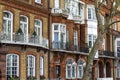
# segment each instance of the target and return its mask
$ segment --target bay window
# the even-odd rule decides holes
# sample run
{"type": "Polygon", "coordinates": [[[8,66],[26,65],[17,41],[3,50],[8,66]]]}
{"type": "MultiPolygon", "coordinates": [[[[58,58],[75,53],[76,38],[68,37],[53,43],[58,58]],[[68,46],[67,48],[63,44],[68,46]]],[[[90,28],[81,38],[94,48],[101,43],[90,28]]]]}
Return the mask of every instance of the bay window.
{"type": "Polygon", "coordinates": [[[6,57],[6,72],[7,78],[8,76],[11,77],[19,76],[19,56],[15,54],[8,54],[6,57]]]}
{"type": "Polygon", "coordinates": [[[66,25],[64,24],[54,23],[53,26],[53,30],[52,28],[53,32],[52,35],[53,33],[52,41],[53,39],[53,48],[57,48],[58,50],[58,48],[63,49],[65,49],[66,39],[66,25]]]}
{"type": "Polygon", "coordinates": [[[12,36],[13,26],[13,14],[9,11],[4,11],[3,15],[4,13],[3,18],[3,32],[6,36],[5,39],[11,41],[12,40],[12,36]]]}
{"type": "Polygon", "coordinates": [[[35,76],[35,56],[31,55],[28,55],[27,58],[27,75],[28,77],[33,76],[31,77],[35,76]]]}
{"type": "Polygon", "coordinates": [[[94,7],[88,7],[87,10],[88,19],[91,20],[96,20],[96,16],[94,7]]]}
{"type": "Polygon", "coordinates": [[[84,7],[83,9],[83,3],[81,1],[75,0],[66,0],[65,5],[66,10],[68,10],[68,13],[73,15],[74,16],[81,16],[82,17],[84,13],[83,14],[84,10],[83,12],[84,7]]]}

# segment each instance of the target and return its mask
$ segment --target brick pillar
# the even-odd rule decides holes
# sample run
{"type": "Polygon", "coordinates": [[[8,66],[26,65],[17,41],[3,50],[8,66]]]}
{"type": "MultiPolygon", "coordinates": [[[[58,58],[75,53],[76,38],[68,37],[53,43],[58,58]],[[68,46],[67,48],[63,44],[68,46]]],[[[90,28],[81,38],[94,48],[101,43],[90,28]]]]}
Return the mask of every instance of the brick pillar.
{"type": "Polygon", "coordinates": [[[27,70],[26,65],[26,59],[27,61],[26,57],[26,53],[22,53],[21,55],[20,62],[20,69],[19,67],[20,71],[20,80],[27,80],[26,76],[27,76],[26,72],[27,74],[26,70],[27,72],[26,68],[27,70]]]}
{"type": "Polygon", "coordinates": [[[6,55],[4,53],[0,53],[0,80],[5,80],[6,76],[6,55]]]}
{"type": "Polygon", "coordinates": [[[37,53],[36,60],[36,76],[37,80],[40,80],[40,57],[39,53],[37,53]]]}

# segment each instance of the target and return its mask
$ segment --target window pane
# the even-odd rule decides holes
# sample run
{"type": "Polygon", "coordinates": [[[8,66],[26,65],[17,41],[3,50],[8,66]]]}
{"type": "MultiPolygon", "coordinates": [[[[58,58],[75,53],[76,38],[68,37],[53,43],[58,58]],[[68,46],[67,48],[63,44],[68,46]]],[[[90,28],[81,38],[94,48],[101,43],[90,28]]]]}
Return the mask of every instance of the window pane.
{"type": "Polygon", "coordinates": [[[71,76],[71,67],[69,66],[67,66],[67,77],[70,78],[71,76]]]}
{"type": "Polygon", "coordinates": [[[54,25],[54,30],[58,30],[58,25],[54,25]]]}
{"type": "Polygon", "coordinates": [[[44,65],[43,61],[43,57],[40,57],[40,75],[43,75],[43,63],[44,65]]]}
{"type": "Polygon", "coordinates": [[[35,76],[35,57],[31,55],[28,55],[27,60],[28,60],[27,63],[28,61],[27,65],[28,63],[27,68],[28,77],[31,76],[35,76]]]}
{"type": "Polygon", "coordinates": [[[75,66],[72,66],[72,77],[75,77],[76,72],[75,71],[75,66]]]}
{"type": "Polygon", "coordinates": [[[9,54],[8,56],[7,54],[7,66],[6,64],[7,70],[6,68],[7,72],[7,75],[10,76],[18,76],[19,68],[18,69],[19,65],[18,67],[19,63],[18,64],[19,60],[18,56],[13,54],[9,54]]]}
{"type": "Polygon", "coordinates": [[[88,8],[88,19],[91,19],[91,10],[92,9],[88,8]]]}

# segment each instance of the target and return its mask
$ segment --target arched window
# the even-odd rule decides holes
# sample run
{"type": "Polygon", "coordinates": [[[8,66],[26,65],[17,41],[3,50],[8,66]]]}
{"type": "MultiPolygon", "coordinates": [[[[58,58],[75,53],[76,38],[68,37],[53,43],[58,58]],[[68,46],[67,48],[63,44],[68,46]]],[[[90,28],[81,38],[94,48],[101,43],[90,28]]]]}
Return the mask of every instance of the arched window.
{"type": "Polygon", "coordinates": [[[77,67],[77,76],[78,78],[82,78],[83,74],[83,70],[84,64],[83,60],[80,59],[77,64],[78,64],[77,67]]]}
{"type": "Polygon", "coordinates": [[[68,79],[72,79],[76,78],[76,63],[72,60],[74,59],[69,58],[66,62],[66,78],[68,79]]]}
{"type": "Polygon", "coordinates": [[[35,76],[35,56],[31,55],[28,55],[27,58],[27,75],[28,77],[33,76],[35,76]]]}
{"type": "Polygon", "coordinates": [[[12,40],[12,35],[13,21],[13,14],[9,11],[4,11],[3,15],[4,13],[3,18],[3,33],[6,34],[7,38],[6,36],[6,40],[10,40],[8,41],[12,40]]]}
{"type": "Polygon", "coordinates": [[[8,54],[6,57],[6,71],[7,77],[10,76],[8,77],[19,76],[19,56],[15,54],[8,54]]]}
{"type": "Polygon", "coordinates": [[[35,19],[35,30],[39,43],[40,43],[42,36],[42,21],[37,19],[35,19]]]}
{"type": "Polygon", "coordinates": [[[28,34],[28,18],[26,16],[20,15],[20,27],[24,36],[24,41],[28,42],[28,38],[27,40],[28,34]]]}
{"type": "Polygon", "coordinates": [[[43,75],[44,67],[44,61],[43,57],[40,57],[40,75],[43,75]]]}

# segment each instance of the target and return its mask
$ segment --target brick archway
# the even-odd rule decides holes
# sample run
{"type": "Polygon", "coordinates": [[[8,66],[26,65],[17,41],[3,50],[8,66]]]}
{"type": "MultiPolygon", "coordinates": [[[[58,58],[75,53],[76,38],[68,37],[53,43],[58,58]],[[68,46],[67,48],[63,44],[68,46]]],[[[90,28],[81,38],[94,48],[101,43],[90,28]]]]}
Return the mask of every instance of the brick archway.
{"type": "Polygon", "coordinates": [[[110,62],[106,62],[106,77],[111,77],[111,66],[110,62]]]}
{"type": "Polygon", "coordinates": [[[103,78],[104,76],[104,66],[101,60],[100,62],[99,60],[98,64],[99,72],[98,70],[99,78],[103,78]]]}

